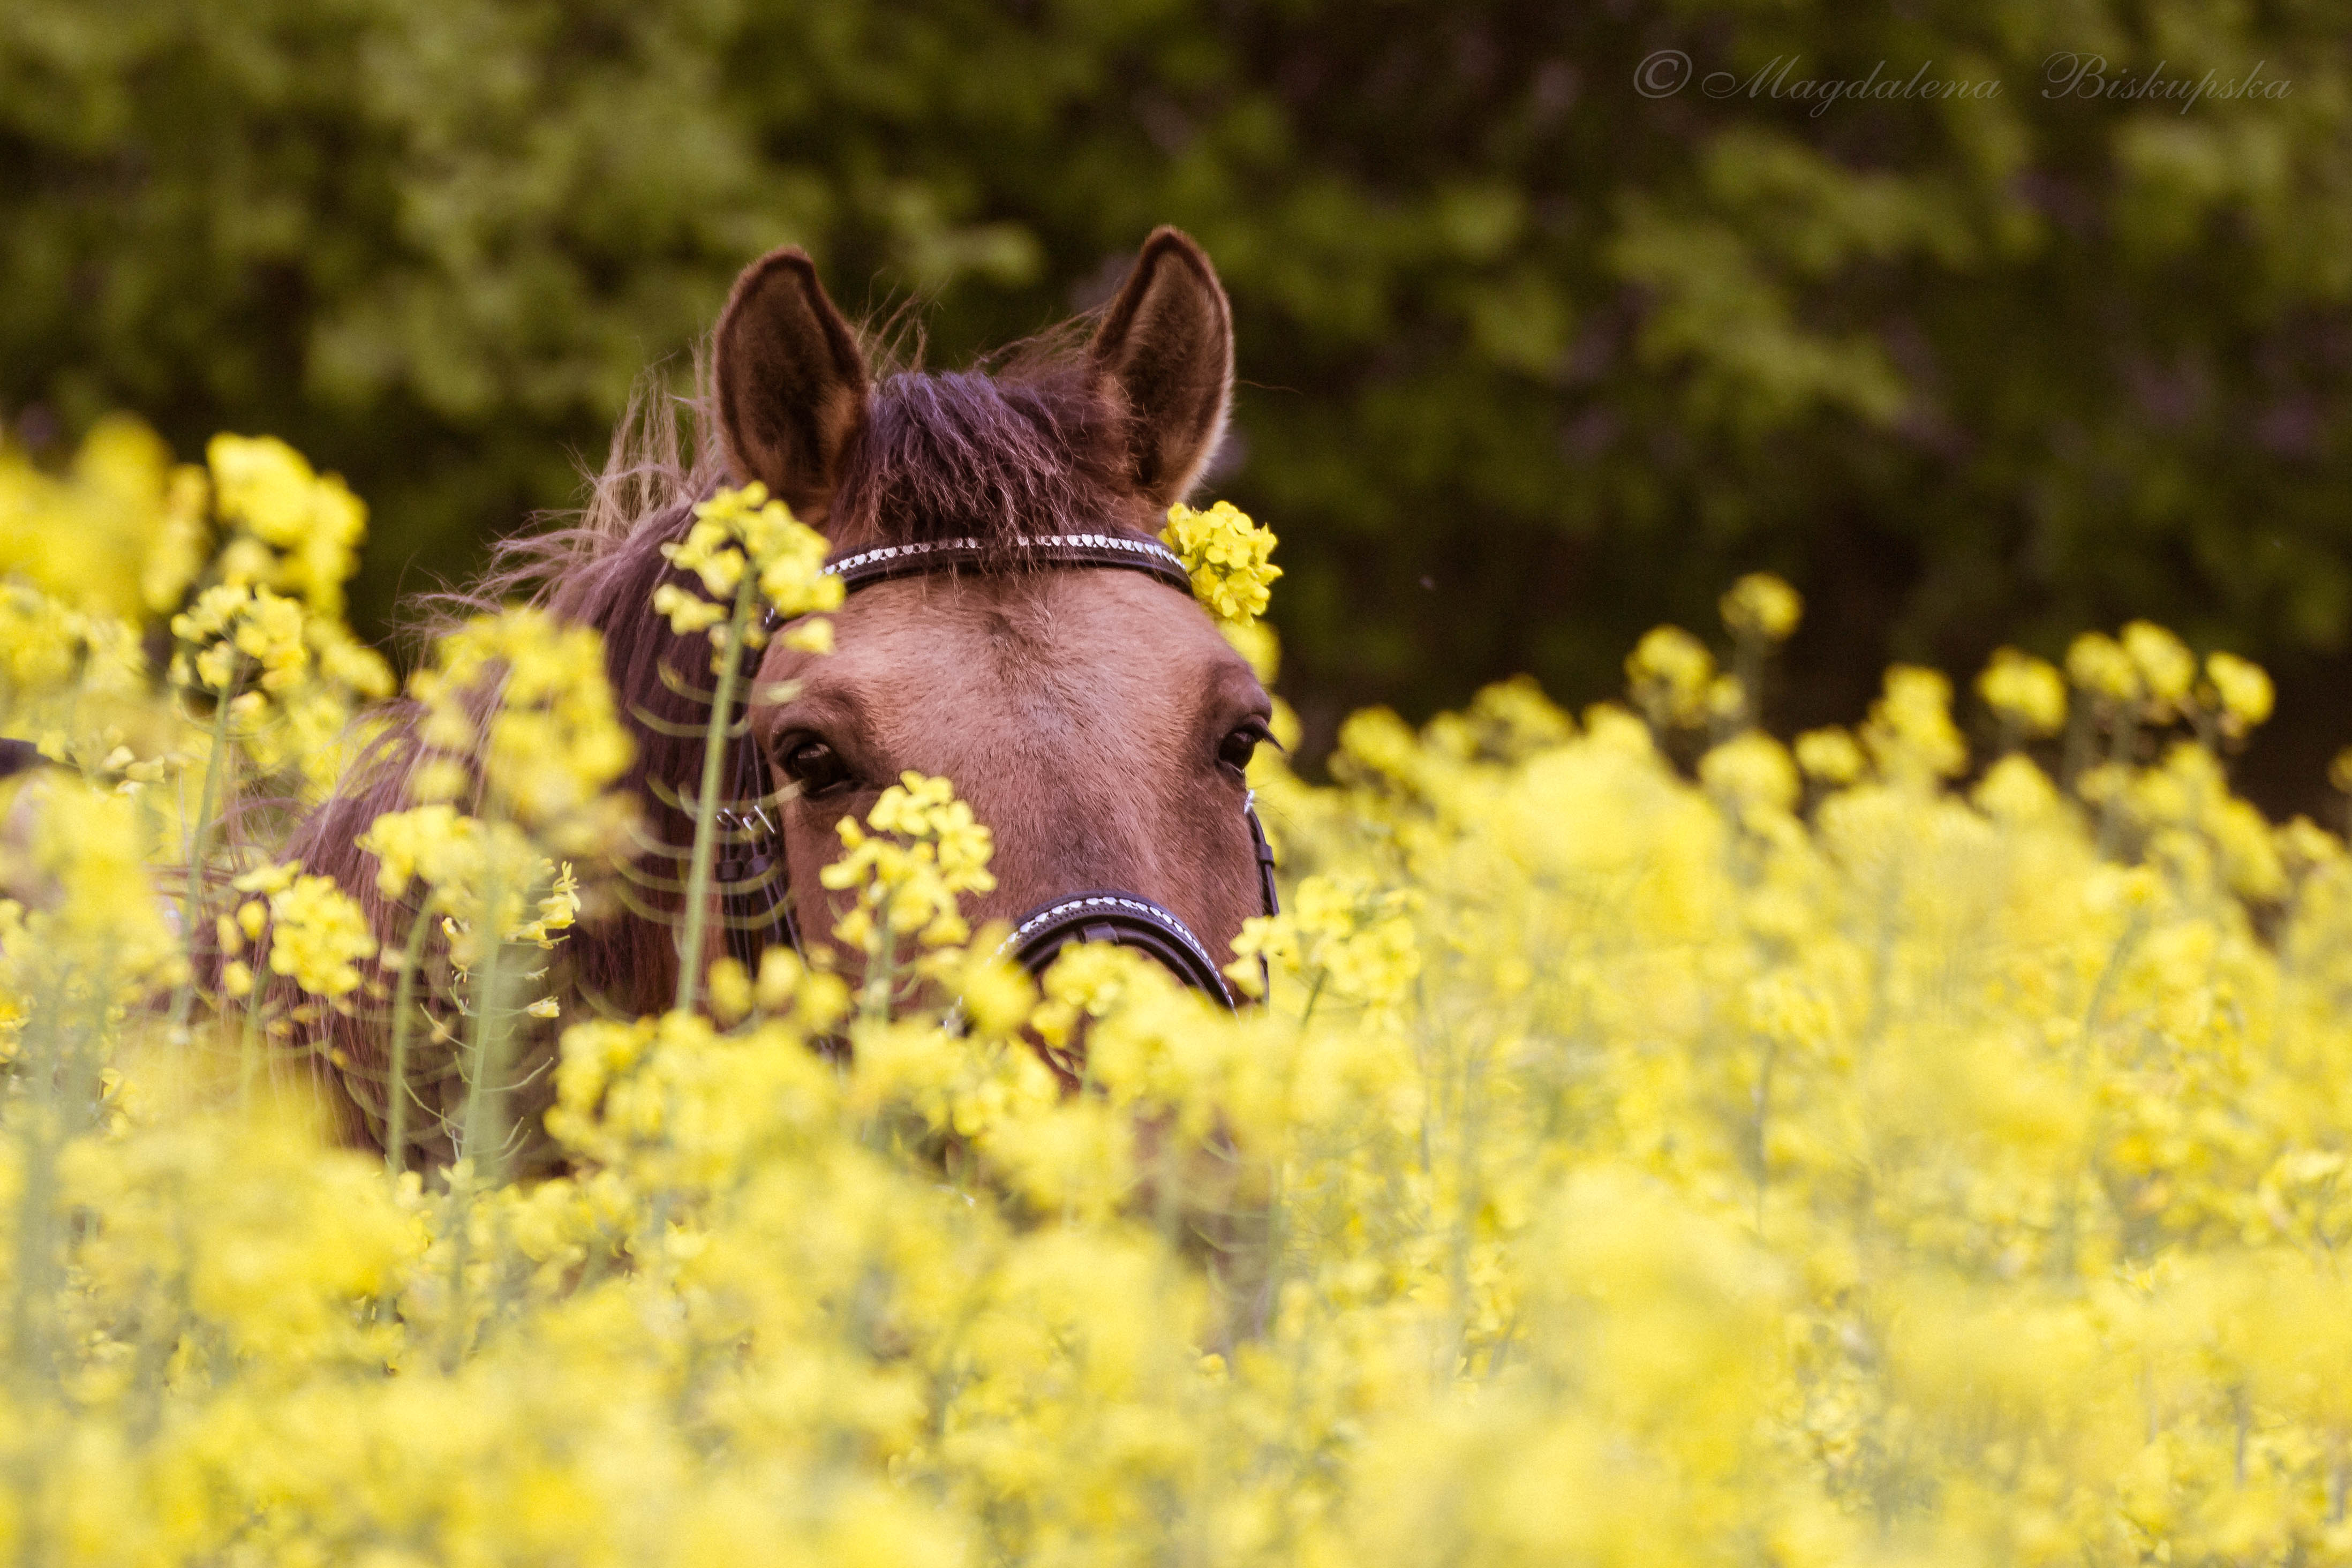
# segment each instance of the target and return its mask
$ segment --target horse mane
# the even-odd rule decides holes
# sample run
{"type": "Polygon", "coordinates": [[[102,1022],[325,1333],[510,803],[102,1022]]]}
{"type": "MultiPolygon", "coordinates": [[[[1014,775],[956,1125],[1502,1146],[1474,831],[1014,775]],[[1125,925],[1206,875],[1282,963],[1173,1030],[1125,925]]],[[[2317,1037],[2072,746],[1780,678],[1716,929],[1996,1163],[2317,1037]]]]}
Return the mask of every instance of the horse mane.
{"type": "MultiPolygon", "coordinates": [[[[1080,321],[1009,349],[970,370],[933,374],[866,336],[872,372],[866,422],[844,455],[842,478],[824,516],[803,519],[826,531],[835,549],[943,539],[971,539],[1010,556],[1024,536],[1139,528],[1122,406],[1090,370],[1080,321]]],[[[427,637],[503,605],[528,603],[603,633],[606,673],[636,749],[622,784],[640,800],[646,843],[680,847],[691,841],[693,819],[674,802],[699,781],[701,739],[705,706],[678,689],[708,683],[700,640],[678,638],[651,605],[655,589],[675,573],[661,548],[684,537],[698,504],[728,481],[705,353],[696,355],[692,396],[676,396],[656,366],[637,383],[577,511],[537,518],[540,528],[494,543],[489,568],[470,588],[430,595],[417,630],[427,637]]],[[[383,727],[331,797],[299,824],[288,849],[311,871],[333,875],[363,906],[385,951],[397,951],[415,914],[377,889],[373,860],[355,842],[377,816],[407,806],[409,776],[419,760],[414,706],[398,700],[380,710],[383,727]]],[[[590,1006],[628,1017],[660,1010],[675,990],[677,959],[668,926],[679,900],[652,886],[607,889],[558,949],[555,984],[571,1022],[590,1006]]],[[[381,1147],[388,1133],[385,1016],[360,1010],[327,1015],[310,1052],[346,1136],[381,1147]]],[[[453,1158],[446,1130],[464,1090],[451,1053],[421,1060],[420,1110],[406,1118],[414,1164],[453,1158]]],[[[534,1126],[551,1097],[553,1032],[522,1042],[516,1124],[534,1126]]],[[[667,858],[652,848],[638,864],[667,858]]]]}

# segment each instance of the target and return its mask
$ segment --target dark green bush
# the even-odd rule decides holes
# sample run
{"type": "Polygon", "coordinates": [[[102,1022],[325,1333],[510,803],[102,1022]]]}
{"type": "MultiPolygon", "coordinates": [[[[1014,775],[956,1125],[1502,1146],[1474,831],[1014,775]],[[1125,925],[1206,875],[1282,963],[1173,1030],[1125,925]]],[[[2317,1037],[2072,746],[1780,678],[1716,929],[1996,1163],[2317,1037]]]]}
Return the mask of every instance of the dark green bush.
{"type": "Polygon", "coordinates": [[[396,592],[466,569],[479,539],[565,500],[642,364],[685,355],[744,259],[785,239],[808,245],[846,305],[921,304],[931,360],[949,363],[1093,301],[1155,222],[1189,227],[1218,258],[1242,318],[1238,439],[1219,489],[1283,531],[1289,687],[1315,722],[1370,698],[1423,709],[1522,668],[1573,702],[1614,689],[1622,649],[1657,619],[1708,624],[1713,595],[1740,569],[1779,568],[1813,602],[1776,704],[1783,720],[1851,715],[1886,656],[1966,663],[2003,639],[2051,651],[2066,630],[2145,614],[2275,664],[2284,690],[2274,766],[2315,782],[2352,615],[2351,411],[2352,157],[2341,5],[1833,5],[1245,4],[516,0],[15,0],[0,21],[0,398],[32,439],[122,405],[152,416],[185,453],[215,428],[275,431],[347,475],[376,510],[359,612],[380,626],[396,592]],[[2111,83],[2283,82],[2240,98],[2053,94],[2057,53],[2105,57],[2111,83]],[[1999,81],[1998,97],[1801,97],[1878,72],[1878,80],[1999,81]],[[1664,97],[1636,91],[1636,68],[1661,48],[1685,52],[1696,80],[1664,97]]]}

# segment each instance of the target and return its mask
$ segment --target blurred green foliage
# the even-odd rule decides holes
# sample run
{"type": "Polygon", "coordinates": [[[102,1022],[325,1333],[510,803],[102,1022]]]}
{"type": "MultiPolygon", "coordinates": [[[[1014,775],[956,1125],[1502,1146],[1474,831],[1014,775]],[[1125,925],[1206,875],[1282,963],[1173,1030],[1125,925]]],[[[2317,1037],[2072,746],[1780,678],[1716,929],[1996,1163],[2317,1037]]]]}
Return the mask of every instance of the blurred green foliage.
{"type": "Polygon", "coordinates": [[[1170,0],[14,0],[0,15],[0,401],[34,437],[121,405],[146,413],[187,453],[215,428],[274,431],[346,475],[376,510],[359,612],[380,627],[395,594],[465,570],[479,540],[567,499],[642,365],[687,353],[745,259],[787,239],[808,246],[848,309],[920,301],[932,363],[950,363],[1098,300],[1151,225],[1174,221],[1209,246],[1237,303],[1244,386],[1233,453],[1216,488],[1282,531],[1286,683],[1314,725],[1366,699],[1422,710],[1521,668],[1573,702],[1614,690],[1623,649],[1660,618],[1712,630],[1712,598],[1741,569],[1780,569],[1812,600],[1775,705],[1786,721],[1853,715],[1886,656],[1966,665],[2004,639],[2055,653],[2072,631],[2143,613],[2275,664],[2298,773],[2342,733],[2334,697],[2351,626],[2352,148],[2343,4],[1991,0],[1902,5],[1414,0],[1185,5],[1170,0]],[[2284,81],[2283,96],[2086,98],[2059,54],[2105,57],[2108,79],[2284,81]],[[1998,96],[1811,99],[1790,84],[1869,78],[2000,82],[1998,96]],[[1664,48],[1693,62],[1679,91],[1644,97],[1635,73],[1664,48]]]}

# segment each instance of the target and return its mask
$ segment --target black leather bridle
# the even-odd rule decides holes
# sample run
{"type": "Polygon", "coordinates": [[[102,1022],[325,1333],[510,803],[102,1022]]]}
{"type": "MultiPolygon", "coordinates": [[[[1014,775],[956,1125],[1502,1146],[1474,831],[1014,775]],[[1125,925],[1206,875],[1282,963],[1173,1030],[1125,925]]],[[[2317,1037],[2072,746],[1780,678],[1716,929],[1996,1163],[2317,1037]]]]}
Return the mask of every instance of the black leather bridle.
{"type": "MultiPolygon", "coordinates": [[[[1065,946],[1080,942],[1102,942],[1138,949],[1231,1010],[1238,1001],[1208,949],[1171,910],[1138,893],[1098,888],[1055,898],[1022,916],[1001,950],[1034,975],[1041,975],[1065,946]]],[[[964,538],[876,547],[834,557],[823,571],[842,580],[845,594],[879,582],[936,573],[1001,568],[1098,567],[1140,571],[1192,595],[1192,582],[1179,557],[1159,542],[1123,535],[1084,533],[1035,537],[997,544],[964,538]]],[[[771,799],[757,750],[746,733],[737,748],[736,805],[718,811],[722,847],[717,867],[729,952],[751,969],[767,945],[779,942],[803,950],[792,910],[781,827],[770,813],[771,799]]],[[[1273,852],[1249,792],[1242,810],[1253,842],[1264,912],[1270,917],[1279,911],[1273,852]]]]}

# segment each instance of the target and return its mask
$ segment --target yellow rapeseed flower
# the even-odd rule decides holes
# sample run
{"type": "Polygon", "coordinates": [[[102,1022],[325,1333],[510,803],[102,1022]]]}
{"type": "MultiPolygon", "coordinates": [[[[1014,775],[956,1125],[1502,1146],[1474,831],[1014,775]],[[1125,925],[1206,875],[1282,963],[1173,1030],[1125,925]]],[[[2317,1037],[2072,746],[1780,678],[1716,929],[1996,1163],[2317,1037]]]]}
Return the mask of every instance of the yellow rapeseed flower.
{"type": "Polygon", "coordinates": [[[2260,665],[2227,652],[2215,652],[2207,658],[2205,668],[2225,731],[2233,736],[2242,735],[2267,721],[2273,709],[2274,690],[2270,676],[2260,665]]]}
{"type": "Polygon", "coordinates": [[[1170,509],[1160,538],[1180,556],[1192,578],[1195,595],[1220,623],[1249,624],[1264,614],[1270,601],[1271,584],[1284,574],[1270,560],[1277,541],[1272,531],[1259,525],[1227,501],[1219,501],[1203,512],[1179,502],[1170,509]]]}
{"type": "Polygon", "coordinates": [[[366,509],[335,475],[319,476],[300,455],[275,437],[215,437],[206,450],[212,487],[222,521],[244,530],[267,549],[233,552],[229,581],[281,590],[303,601],[314,613],[339,619],[343,610],[343,584],[355,569],[358,549],[365,534],[366,509]]]}
{"type": "Polygon", "coordinates": [[[1701,714],[1716,675],[1715,659],[1700,641],[1677,626],[1662,626],[1644,635],[1624,664],[1633,699],[1655,726],[1688,723],[1701,714]]]}
{"type": "Polygon", "coordinates": [[[2184,643],[2171,632],[2148,621],[2134,621],[2122,629],[2121,643],[2148,696],[2159,704],[2176,704],[2187,697],[2196,676],[2196,660],[2184,643]]]}
{"type": "Polygon", "coordinates": [[[2068,677],[2077,688],[2110,700],[2127,701],[2137,699],[2143,692],[2142,677],[2134,660],[2116,641],[2102,634],[2088,631],[2077,637],[2070,646],[2065,663],[2068,677]]]}
{"type": "Polygon", "coordinates": [[[1832,785],[1850,784],[1863,776],[1868,766],[1867,756],[1848,731],[1836,727],[1825,727],[1807,731],[1797,739],[1794,755],[1801,770],[1808,775],[1832,785]]]}
{"type": "Polygon", "coordinates": [[[2065,680],[2049,662],[2005,647],[1996,650],[1988,667],[1977,677],[1976,690],[1986,705],[2020,733],[2033,736],[2054,734],[2064,725],[2067,709],[2065,680]]]}
{"type": "Polygon", "coordinates": [[[446,801],[464,792],[467,777],[457,767],[476,769],[484,813],[522,825],[557,853],[585,854],[612,847],[626,824],[627,807],[608,791],[630,763],[635,750],[604,678],[602,638],[593,628],[562,624],[541,610],[519,608],[476,617],[440,641],[432,665],[411,677],[410,690],[425,710],[420,733],[443,754],[438,766],[418,779],[420,798],[446,801]]]}
{"type": "MultiPolygon", "coordinates": [[[[265,867],[237,878],[236,889],[266,896],[269,934],[268,966],[277,973],[292,977],[302,990],[331,1000],[347,995],[362,981],[356,962],[373,956],[377,945],[363,909],[330,877],[300,874],[299,861],[265,867]]],[[[257,938],[257,929],[245,934],[257,938]]]]}
{"type": "Polygon", "coordinates": [[[1773,643],[1784,641],[1799,627],[1804,602],[1796,590],[1776,574],[1755,572],[1739,578],[1718,603],[1727,628],[1737,636],[1753,636],[1773,643]]]}
{"type": "MultiPolygon", "coordinates": [[[[794,519],[789,508],[757,481],[740,489],[723,489],[694,508],[695,521],[684,540],[664,547],[664,555],[680,570],[693,573],[712,598],[700,598],[671,584],[657,587],[654,604],[679,636],[706,632],[717,642],[732,598],[747,570],[755,575],[761,605],[786,620],[838,608],[844,591],[840,580],[822,571],[829,551],[825,537],[794,519]]],[[[820,621],[794,628],[803,647],[824,640],[820,621]]],[[[765,635],[756,623],[745,633],[749,647],[761,647],[765,635]]]]}
{"type": "Polygon", "coordinates": [[[968,804],[955,797],[950,781],[909,772],[879,796],[863,826],[846,816],[836,826],[847,852],[819,873],[824,886],[834,890],[855,889],[856,900],[834,929],[838,938],[881,957],[899,940],[911,938],[930,948],[962,942],[971,933],[957,907],[958,893],[991,891],[996,883],[986,867],[992,853],[992,836],[975,820],[968,804]]]}

